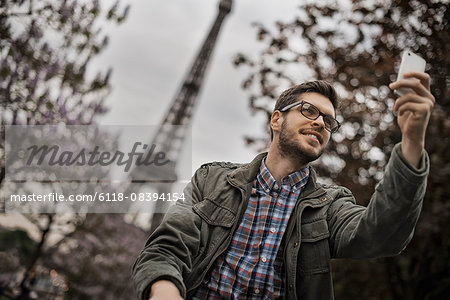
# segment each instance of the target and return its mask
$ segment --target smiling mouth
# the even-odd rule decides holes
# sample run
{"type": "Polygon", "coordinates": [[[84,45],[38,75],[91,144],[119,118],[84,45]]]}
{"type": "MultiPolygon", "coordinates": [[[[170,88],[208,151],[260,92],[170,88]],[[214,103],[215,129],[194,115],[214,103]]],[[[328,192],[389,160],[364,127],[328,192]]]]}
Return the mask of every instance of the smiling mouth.
{"type": "Polygon", "coordinates": [[[316,138],[318,137],[312,134],[306,134],[306,136],[308,136],[312,138],[319,143],[320,143],[318,138],[316,138]]]}
{"type": "Polygon", "coordinates": [[[300,133],[309,137],[318,143],[321,144],[323,139],[322,138],[321,134],[315,131],[309,130],[305,130],[300,133]]]}

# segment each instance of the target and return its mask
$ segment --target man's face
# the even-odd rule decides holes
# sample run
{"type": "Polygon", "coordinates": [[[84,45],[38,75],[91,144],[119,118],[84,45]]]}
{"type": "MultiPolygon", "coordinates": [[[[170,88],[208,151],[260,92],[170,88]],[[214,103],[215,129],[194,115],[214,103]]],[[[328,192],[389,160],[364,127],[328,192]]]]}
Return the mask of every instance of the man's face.
{"type": "MultiPolygon", "coordinates": [[[[315,160],[320,157],[329,141],[331,134],[324,127],[323,117],[319,116],[316,120],[311,120],[305,117],[300,111],[300,105],[290,109],[283,117],[278,144],[281,155],[293,158],[304,164],[308,163],[315,160]]],[[[311,103],[319,109],[322,113],[330,115],[334,117],[335,115],[333,106],[330,100],[326,97],[317,93],[305,93],[300,96],[299,100],[311,103]]]]}

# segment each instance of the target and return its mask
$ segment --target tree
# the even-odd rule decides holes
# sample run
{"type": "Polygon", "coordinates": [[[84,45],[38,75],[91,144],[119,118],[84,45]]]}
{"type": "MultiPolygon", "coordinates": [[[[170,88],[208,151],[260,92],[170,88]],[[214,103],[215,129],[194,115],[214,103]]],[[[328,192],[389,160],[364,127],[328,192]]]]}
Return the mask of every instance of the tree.
{"type": "MultiPolygon", "coordinates": [[[[0,98],[1,102],[0,113],[1,126],[0,131],[0,184],[4,185],[5,173],[5,125],[55,125],[61,123],[69,125],[91,125],[97,116],[106,112],[104,101],[110,90],[109,82],[111,69],[97,73],[90,77],[88,70],[89,62],[108,45],[108,37],[102,31],[102,25],[109,21],[120,24],[125,20],[130,7],[121,8],[118,1],[105,10],[98,1],[78,1],[74,0],[54,1],[43,1],[27,0],[13,1],[1,0],[0,17],[0,98]]],[[[18,260],[11,266],[17,269],[17,276],[10,282],[1,282],[0,294],[6,289],[13,288],[19,281],[19,299],[28,297],[38,262],[45,254],[49,232],[57,228],[65,227],[64,234],[75,231],[76,227],[83,225],[83,216],[75,215],[68,219],[57,215],[46,214],[26,216],[41,230],[41,237],[32,253],[27,259],[18,260]]],[[[2,252],[1,257],[17,257],[9,252],[2,252]]],[[[15,251],[10,246],[4,251],[15,251]]]]}
{"type": "MultiPolygon", "coordinates": [[[[354,262],[350,265],[334,262],[336,298],[351,299],[443,299],[449,292],[448,282],[450,278],[448,267],[450,244],[444,237],[449,235],[449,205],[445,198],[450,191],[449,176],[450,172],[449,135],[450,130],[449,115],[450,106],[449,83],[449,19],[448,1],[409,1],[395,0],[387,1],[375,0],[370,2],[362,1],[334,1],[308,2],[300,5],[297,17],[290,21],[279,21],[273,29],[257,23],[257,38],[267,46],[256,59],[239,52],[234,59],[235,66],[247,66],[251,73],[243,82],[243,88],[247,90],[252,111],[265,113],[269,120],[275,97],[288,86],[307,80],[318,79],[328,80],[334,84],[342,98],[339,117],[343,124],[339,133],[333,135],[327,153],[316,164],[319,174],[329,177],[336,183],[346,186],[352,190],[360,204],[366,205],[375,185],[383,176],[383,170],[394,144],[400,141],[401,135],[392,112],[395,96],[387,86],[396,79],[396,65],[403,49],[410,48],[427,60],[427,71],[432,76],[432,92],[437,101],[427,132],[426,148],[431,158],[431,170],[423,211],[412,243],[401,256],[368,263],[354,262]]],[[[268,137],[247,137],[248,144],[261,148],[267,145],[268,137]]]]}
{"type": "MultiPolygon", "coordinates": [[[[108,45],[108,37],[102,33],[100,24],[102,9],[98,1],[36,1],[32,0],[12,1],[2,0],[0,12],[0,65],[1,125],[12,125],[57,124],[61,122],[70,125],[90,124],[96,115],[106,112],[106,108],[103,104],[105,97],[110,91],[109,81],[111,69],[96,74],[94,78],[89,78],[87,72],[89,62],[108,45]]],[[[106,13],[106,20],[121,24],[125,19],[130,7],[119,11],[119,5],[117,1],[106,13]]],[[[4,169],[2,164],[2,175],[4,175],[4,169]]]]}
{"type": "Polygon", "coordinates": [[[44,259],[44,264],[56,274],[61,274],[66,285],[65,289],[67,297],[71,299],[129,299],[135,293],[130,280],[132,265],[139,252],[143,247],[145,241],[146,231],[125,222],[122,214],[89,214],[83,222],[68,236],[49,248],[44,259]]]}

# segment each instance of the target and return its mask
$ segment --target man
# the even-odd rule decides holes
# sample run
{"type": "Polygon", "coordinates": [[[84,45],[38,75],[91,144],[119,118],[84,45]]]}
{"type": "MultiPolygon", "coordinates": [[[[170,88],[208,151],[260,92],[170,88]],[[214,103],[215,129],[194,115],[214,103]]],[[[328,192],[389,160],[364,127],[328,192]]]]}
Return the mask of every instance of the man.
{"type": "Polygon", "coordinates": [[[328,83],[321,81],[308,82],[288,89],[277,100],[270,122],[272,142],[268,152],[258,155],[250,164],[213,163],[207,164],[198,169],[185,190],[186,201],[171,207],[163,222],[150,237],[133,267],[133,279],[140,299],[295,299],[310,300],[333,299],[330,258],[368,258],[396,255],[404,249],[411,239],[420,211],[425,191],[429,162],[424,147],[426,129],[435,100],[430,91],[430,80],[428,74],[412,72],[389,86],[393,89],[411,87],[411,92],[397,99],[394,106],[403,140],[394,148],[383,179],[377,186],[368,207],[357,206],[350,191],[344,187],[323,185],[316,182],[316,173],[307,165],[322,154],[331,136],[339,127],[335,111],[338,102],[336,92],[328,83]]]}

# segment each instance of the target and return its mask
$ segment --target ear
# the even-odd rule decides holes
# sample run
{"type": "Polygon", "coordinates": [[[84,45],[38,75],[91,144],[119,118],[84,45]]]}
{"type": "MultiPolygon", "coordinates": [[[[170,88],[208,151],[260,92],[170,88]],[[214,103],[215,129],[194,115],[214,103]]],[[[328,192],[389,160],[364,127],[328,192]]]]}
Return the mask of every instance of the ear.
{"type": "Polygon", "coordinates": [[[274,133],[276,132],[279,133],[281,129],[281,127],[283,120],[284,116],[283,113],[277,110],[272,113],[270,121],[270,126],[274,133]]]}

